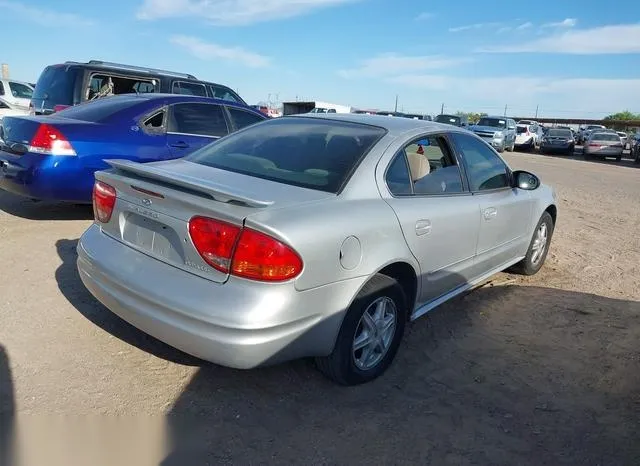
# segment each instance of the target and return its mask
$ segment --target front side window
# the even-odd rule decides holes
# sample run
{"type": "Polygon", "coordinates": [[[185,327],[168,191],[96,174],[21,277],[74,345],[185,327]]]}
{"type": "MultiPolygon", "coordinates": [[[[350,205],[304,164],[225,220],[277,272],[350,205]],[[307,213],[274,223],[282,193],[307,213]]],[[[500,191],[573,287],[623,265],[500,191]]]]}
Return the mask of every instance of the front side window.
{"type": "Polygon", "coordinates": [[[203,84],[177,81],[172,84],[172,93],[176,94],[187,95],[193,95],[203,97],[207,96],[205,87],[203,84]]]}
{"type": "Polygon", "coordinates": [[[462,183],[461,172],[445,138],[438,135],[429,135],[413,141],[400,151],[390,165],[386,175],[386,182],[393,195],[406,195],[412,193],[416,195],[437,195],[462,193],[464,189],[462,183]]]}
{"type": "Polygon", "coordinates": [[[16,82],[9,82],[9,86],[10,86],[13,97],[24,99],[31,99],[33,95],[33,89],[30,87],[24,84],[16,82]]]}
{"type": "Polygon", "coordinates": [[[362,159],[386,132],[383,128],[362,124],[297,117],[287,117],[267,120],[260,124],[249,127],[242,131],[233,133],[217,142],[200,149],[185,158],[189,161],[233,172],[286,184],[333,193],[340,191],[362,159]]]}
{"type": "Polygon", "coordinates": [[[508,170],[505,164],[495,152],[483,141],[471,135],[455,133],[452,137],[458,149],[458,151],[465,161],[470,187],[473,192],[507,188],[510,187],[510,178],[508,170]]]}
{"type": "Polygon", "coordinates": [[[182,103],[171,106],[171,116],[169,126],[169,132],[187,134],[217,137],[221,137],[227,135],[229,131],[222,107],[214,104],[198,103],[182,103]]]}
{"type": "Polygon", "coordinates": [[[240,129],[261,121],[264,121],[266,118],[260,115],[250,112],[229,106],[227,108],[234,123],[236,127],[236,129],[240,129]]]}

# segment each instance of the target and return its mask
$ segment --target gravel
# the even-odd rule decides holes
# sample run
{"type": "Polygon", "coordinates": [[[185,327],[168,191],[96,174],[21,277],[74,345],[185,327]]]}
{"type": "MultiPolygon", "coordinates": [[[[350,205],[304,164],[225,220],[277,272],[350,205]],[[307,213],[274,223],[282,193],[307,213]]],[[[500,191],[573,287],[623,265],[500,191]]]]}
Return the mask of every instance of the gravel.
{"type": "MultiPolygon", "coordinates": [[[[490,283],[433,311],[409,327],[401,351],[387,375],[370,384],[354,388],[335,387],[320,376],[307,360],[248,372],[225,369],[194,359],[138,331],[99,305],[83,287],[75,270],[76,241],[92,220],[91,208],[27,201],[0,191],[0,423],[0,452],[11,431],[32,445],[41,424],[49,427],[37,452],[51,464],[97,464],[118,457],[112,464],[251,464],[255,463],[350,464],[640,465],[640,170],[628,162],[583,162],[580,156],[565,158],[515,153],[504,156],[514,168],[530,169],[558,190],[559,220],[545,267],[534,278],[499,274],[490,283]],[[91,444],[87,423],[102,433],[101,441],[91,444]],[[24,420],[21,429],[9,429],[12,415],[24,420]],[[91,449],[93,461],[81,460],[91,449]]],[[[35,450],[24,446],[15,448],[34,458],[35,450]]]]}

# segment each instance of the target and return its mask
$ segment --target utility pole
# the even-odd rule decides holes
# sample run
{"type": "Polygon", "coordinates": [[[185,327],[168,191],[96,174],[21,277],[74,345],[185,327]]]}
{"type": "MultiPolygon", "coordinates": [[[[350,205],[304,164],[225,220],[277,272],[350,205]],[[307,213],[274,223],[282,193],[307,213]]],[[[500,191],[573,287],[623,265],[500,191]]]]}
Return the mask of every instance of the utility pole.
{"type": "Polygon", "coordinates": [[[504,112],[504,116],[506,117],[507,111],[507,104],[505,104],[504,112]]]}
{"type": "Polygon", "coordinates": [[[397,112],[398,106],[398,96],[396,93],[395,102],[395,107],[394,112],[397,112]]]}
{"type": "Polygon", "coordinates": [[[535,113],[535,117],[537,120],[538,114],[538,110],[539,106],[537,104],[535,113]]]}
{"type": "Polygon", "coordinates": [[[441,106],[441,110],[440,114],[443,115],[444,113],[444,108],[445,104],[443,102],[441,106]]]}

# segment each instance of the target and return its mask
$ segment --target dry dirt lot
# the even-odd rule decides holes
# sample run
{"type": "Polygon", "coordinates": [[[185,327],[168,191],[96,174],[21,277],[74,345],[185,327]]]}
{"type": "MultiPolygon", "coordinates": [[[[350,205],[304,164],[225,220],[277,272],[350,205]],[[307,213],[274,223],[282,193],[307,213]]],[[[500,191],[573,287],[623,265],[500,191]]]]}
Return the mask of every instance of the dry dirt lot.
{"type": "MultiPolygon", "coordinates": [[[[492,283],[437,309],[409,327],[401,352],[387,375],[364,387],[340,388],[325,381],[306,360],[250,372],[228,370],[191,358],[145,335],[102,308],[84,289],[75,270],[75,247],[78,238],[91,221],[90,209],[24,201],[0,192],[0,429],[6,442],[12,416],[51,420],[47,415],[102,415],[158,415],[154,418],[167,423],[166,464],[250,464],[254,463],[369,464],[640,465],[640,170],[630,164],[600,163],[524,154],[506,154],[513,167],[532,170],[558,189],[559,220],[545,268],[536,277],[524,278],[501,274],[492,283]]],[[[132,442],[129,448],[141,450],[143,443],[132,442]]],[[[92,422],[104,422],[104,416],[94,416],[92,422]]],[[[71,452],[81,442],[71,440],[71,452]]]]}

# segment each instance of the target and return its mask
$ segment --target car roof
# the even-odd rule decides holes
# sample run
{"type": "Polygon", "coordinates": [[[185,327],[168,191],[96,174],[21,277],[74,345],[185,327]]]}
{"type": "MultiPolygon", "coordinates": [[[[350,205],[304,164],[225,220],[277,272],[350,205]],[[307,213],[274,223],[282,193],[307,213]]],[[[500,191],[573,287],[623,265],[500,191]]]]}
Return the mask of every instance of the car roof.
{"type": "Polygon", "coordinates": [[[344,113],[326,114],[318,113],[316,114],[308,113],[303,114],[289,115],[280,118],[299,118],[322,119],[356,123],[376,126],[385,129],[389,133],[393,135],[397,135],[417,129],[433,130],[435,131],[444,129],[448,130],[452,130],[453,126],[426,120],[422,120],[400,117],[381,115],[372,115],[353,113],[344,113]]]}
{"type": "Polygon", "coordinates": [[[234,102],[227,100],[208,97],[190,95],[167,93],[141,93],[139,94],[131,93],[119,94],[106,97],[112,99],[120,99],[124,100],[129,99],[140,99],[141,103],[143,101],[164,100],[170,103],[190,101],[215,103],[240,107],[243,108],[250,108],[250,107],[238,102],[234,102]]]}

